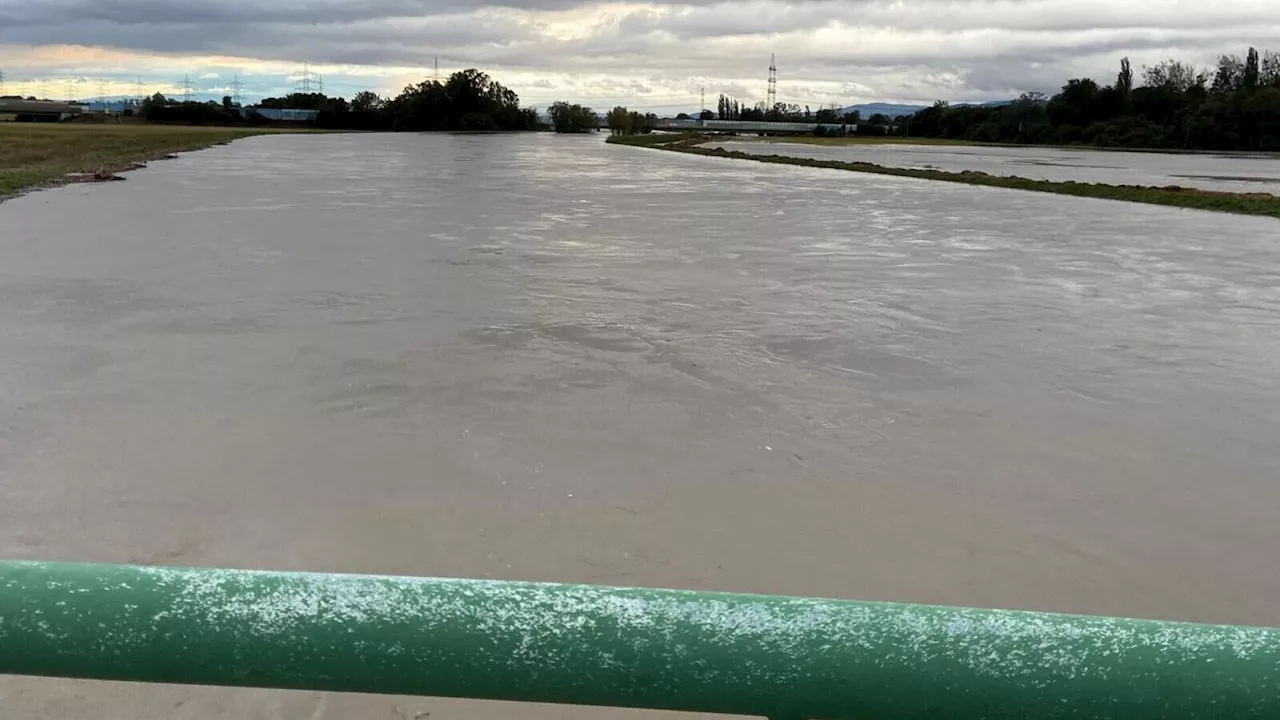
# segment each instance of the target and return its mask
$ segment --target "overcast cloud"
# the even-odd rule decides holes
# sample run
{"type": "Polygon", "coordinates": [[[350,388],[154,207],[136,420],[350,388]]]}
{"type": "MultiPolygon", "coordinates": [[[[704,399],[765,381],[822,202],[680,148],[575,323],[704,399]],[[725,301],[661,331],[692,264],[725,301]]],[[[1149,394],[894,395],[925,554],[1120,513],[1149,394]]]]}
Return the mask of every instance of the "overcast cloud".
{"type": "Polygon", "coordinates": [[[323,74],[329,94],[347,94],[367,86],[389,93],[424,76],[438,56],[443,71],[478,66],[518,92],[527,104],[543,105],[560,98],[601,106],[618,103],[661,111],[696,108],[701,86],[711,98],[724,91],[751,103],[763,99],[770,53],[778,54],[780,100],[812,105],[877,101],[916,102],[1002,99],[1027,91],[1053,92],[1070,77],[1091,76],[1108,83],[1126,54],[1137,67],[1171,57],[1207,66],[1223,51],[1241,55],[1250,46],[1280,50],[1280,0],[934,0],[785,2],[780,0],[691,1],[678,3],[609,3],[559,0],[0,0],[0,66],[12,87],[58,96],[131,93],[139,77],[145,91],[172,91],[177,80],[189,75],[204,93],[218,96],[238,74],[249,97],[289,91],[303,62],[323,74]]]}

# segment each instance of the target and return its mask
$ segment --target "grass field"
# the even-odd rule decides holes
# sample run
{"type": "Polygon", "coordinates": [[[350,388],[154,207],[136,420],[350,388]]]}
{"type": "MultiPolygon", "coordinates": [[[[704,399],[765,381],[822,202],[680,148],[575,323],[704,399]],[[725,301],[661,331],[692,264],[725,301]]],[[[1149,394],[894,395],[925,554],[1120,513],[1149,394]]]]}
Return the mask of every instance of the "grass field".
{"type": "Polygon", "coordinates": [[[16,123],[0,123],[0,200],[23,190],[56,182],[68,173],[96,172],[101,169],[114,171],[129,167],[131,163],[153,159],[172,153],[199,149],[249,136],[283,131],[276,129],[183,126],[16,123]]]}
{"type": "Polygon", "coordinates": [[[649,139],[637,140],[645,136],[622,136],[609,138],[608,142],[693,154],[768,163],[822,168],[995,187],[1206,210],[1280,218],[1280,197],[1264,193],[1233,193],[1184,188],[1113,185],[1097,183],[1057,182],[996,175],[973,171],[954,172],[928,169],[896,168],[861,162],[847,162],[775,155],[754,155],[740,152],[701,147],[700,143],[710,139],[704,136],[693,137],[668,135],[665,142],[649,139]]]}

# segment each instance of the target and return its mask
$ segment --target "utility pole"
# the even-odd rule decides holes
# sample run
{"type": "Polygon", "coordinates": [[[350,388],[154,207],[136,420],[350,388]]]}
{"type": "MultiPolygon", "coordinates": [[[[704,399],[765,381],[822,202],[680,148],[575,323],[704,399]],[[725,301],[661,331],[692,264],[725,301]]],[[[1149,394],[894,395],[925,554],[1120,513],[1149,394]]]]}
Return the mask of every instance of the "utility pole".
{"type": "Polygon", "coordinates": [[[0,96],[5,96],[5,76],[3,70],[0,70],[0,96]]]}
{"type": "Polygon", "coordinates": [[[433,78],[435,83],[439,84],[440,81],[438,55],[434,59],[434,74],[433,78]]]}
{"type": "Polygon", "coordinates": [[[192,84],[189,78],[189,74],[186,74],[182,83],[183,93],[183,102],[187,103],[191,102],[191,94],[192,84]]]}
{"type": "Polygon", "coordinates": [[[706,109],[705,96],[705,86],[700,87],[700,106],[699,119],[701,120],[702,113],[704,113],[706,109]]]}
{"type": "Polygon", "coordinates": [[[235,106],[240,107],[243,105],[241,92],[242,86],[238,78],[238,74],[236,74],[231,84],[232,94],[232,101],[235,106]]]}

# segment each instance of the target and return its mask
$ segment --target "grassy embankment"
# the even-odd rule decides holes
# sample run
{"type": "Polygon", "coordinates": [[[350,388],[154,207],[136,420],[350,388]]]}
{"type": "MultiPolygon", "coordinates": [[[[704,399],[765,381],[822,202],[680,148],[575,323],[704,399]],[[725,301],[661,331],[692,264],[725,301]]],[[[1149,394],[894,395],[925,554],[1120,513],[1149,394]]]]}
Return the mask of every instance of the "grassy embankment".
{"type": "Polygon", "coordinates": [[[708,137],[680,135],[612,136],[607,142],[707,156],[746,160],[767,163],[831,169],[1014,189],[1223,212],[1280,218],[1280,197],[1264,193],[1230,193],[1178,187],[1154,187],[1071,182],[1057,182],[996,175],[973,171],[954,172],[929,169],[897,168],[862,162],[850,162],[772,155],[758,155],[701,147],[708,137]]]}
{"type": "Polygon", "coordinates": [[[753,138],[753,141],[784,143],[795,143],[825,146],[860,145],[914,145],[937,146],[1005,146],[1001,144],[983,143],[964,140],[940,138],[911,137],[880,135],[848,135],[843,137],[784,136],[753,138]]]}
{"type": "Polygon", "coordinates": [[[986,142],[957,139],[904,136],[853,135],[841,137],[791,136],[774,136],[750,138],[752,142],[830,146],[889,145],[936,146],[956,146],[986,148],[1007,148],[1048,149],[1060,151],[1076,151],[1153,154],[1162,155],[1200,155],[1280,158],[1280,153],[1265,151],[1212,150],[1156,147],[1127,147],[1081,144],[1068,145],[986,142]]]}
{"type": "Polygon", "coordinates": [[[68,173],[118,172],[129,168],[132,164],[160,158],[172,153],[199,149],[253,135],[282,132],[273,128],[166,126],[138,124],[112,125],[100,124],[0,123],[0,200],[25,189],[60,183],[68,173]]]}

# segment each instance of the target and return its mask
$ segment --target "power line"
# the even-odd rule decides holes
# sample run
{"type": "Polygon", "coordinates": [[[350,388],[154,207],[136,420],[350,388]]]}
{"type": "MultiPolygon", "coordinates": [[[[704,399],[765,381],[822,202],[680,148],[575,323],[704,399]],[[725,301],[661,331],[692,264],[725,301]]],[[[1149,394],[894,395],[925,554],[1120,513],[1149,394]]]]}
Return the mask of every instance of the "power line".
{"type": "Polygon", "coordinates": [[[243,105],[241,92],[242,86],[238,78],[238,74],[236,74],[231,84],[233,104],[239,107],[243,105]]]}
{"type": "Polygon", "coordinates": [[[183,91],[183,102],[187,103],[191,102],[191,98],[192,82],[190,81],[189,74],[186,74],[181,84],[183,91]]]}

